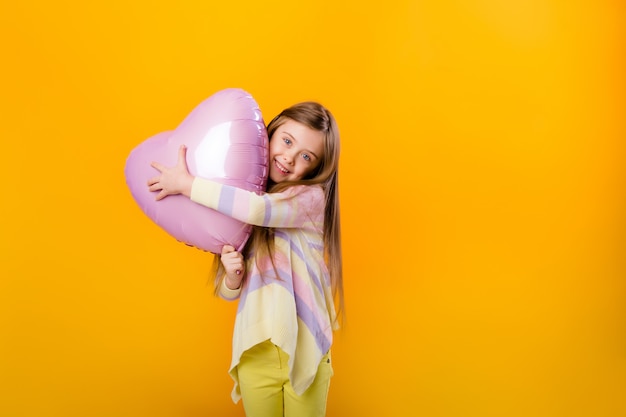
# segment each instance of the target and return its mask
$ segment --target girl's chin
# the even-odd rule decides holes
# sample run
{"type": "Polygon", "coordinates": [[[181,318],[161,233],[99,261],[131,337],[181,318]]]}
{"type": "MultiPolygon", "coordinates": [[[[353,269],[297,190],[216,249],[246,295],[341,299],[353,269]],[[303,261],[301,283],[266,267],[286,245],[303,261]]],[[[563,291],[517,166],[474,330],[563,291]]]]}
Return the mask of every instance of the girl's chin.
{"type": "Polygon", "coordinates": [[[270,173],[269,177],[269,181],[273,182],[275,184],[279,183],[286,180],[286,177],[283,175],[279,173],[270,173]]]}

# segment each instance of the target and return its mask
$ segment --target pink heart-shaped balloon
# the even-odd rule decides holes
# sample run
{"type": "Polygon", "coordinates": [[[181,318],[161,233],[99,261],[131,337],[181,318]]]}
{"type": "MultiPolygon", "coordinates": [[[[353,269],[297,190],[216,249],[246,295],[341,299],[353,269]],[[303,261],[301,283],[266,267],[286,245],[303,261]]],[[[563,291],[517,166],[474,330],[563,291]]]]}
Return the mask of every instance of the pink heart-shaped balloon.
{"type": "Polygon", "coordinates": [[[136,202],[148,217],[177,240],[200,249],[217,254],[221,253],[222,248],[226,243],[240,251],[251,234],[252,226],[200,205],[181,195],[169,196],[159,201],[155,200],[156,193],[150,192],[147,185],[148,179],[158,175],[158,171],[149,165],[153,160],[168,166],[176,165],[179,146],[183,144],[187,146],[187,164],[191,174],[259,193],[265,191],[268,173],[268,137],[264,121],[258,105],[251,95],[244,90],[232,88],[219,91],[200,103],[175,130],[163,132],[149,138],[132,150],[127,159],[125,169],[126,182],[136,202]]]}

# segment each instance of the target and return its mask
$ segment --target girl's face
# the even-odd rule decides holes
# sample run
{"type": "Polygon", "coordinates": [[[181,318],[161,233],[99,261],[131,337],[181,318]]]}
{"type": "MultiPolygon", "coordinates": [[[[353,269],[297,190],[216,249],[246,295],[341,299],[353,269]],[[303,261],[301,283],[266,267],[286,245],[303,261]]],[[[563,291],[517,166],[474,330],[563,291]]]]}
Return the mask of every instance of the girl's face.
{"type": "Polygon", "coordinates": [[[269,178],[275,183],[279,183],[285,181],[295,181],[303,179],[316,168],[322,161],[324,149],[324,137],[322,132],[314,130],[303,124],[289,119],[277,128],[272,137],[269,144],[269,152],[270,156],[269,165],[269,178]]]}

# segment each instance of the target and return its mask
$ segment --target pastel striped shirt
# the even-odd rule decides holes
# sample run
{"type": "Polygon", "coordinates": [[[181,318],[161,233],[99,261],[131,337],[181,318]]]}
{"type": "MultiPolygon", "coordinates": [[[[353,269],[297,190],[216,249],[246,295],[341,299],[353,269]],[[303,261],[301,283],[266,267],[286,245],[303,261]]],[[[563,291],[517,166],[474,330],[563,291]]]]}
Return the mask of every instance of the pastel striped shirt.
{"type": "Polygon", "coordinates": [[[237,366],[243,352],[260,343],[269,339],[289,355],[290,380],[295,392],[302,395],[314,380],[320,360],[330,350],[336,315],[328,270],[324,258],[323,235],[324,209],[324,192],[320,186],[294,186],[282,192],[258,194],[202,178],[196,178],[192,184],[191,200],[249,224],[275,228],[274,258],[278,279],[268,256],[258,262],[254,253],[246,254],[246,278],[240,290],[232,291],[223,285],[220,291],[223,298],[232,299],[240,298],[234,327],[232,360],[229,372],[235,382],[232,394],[233,402],[238,402],[241,397],[238,384],[237,366]]]}

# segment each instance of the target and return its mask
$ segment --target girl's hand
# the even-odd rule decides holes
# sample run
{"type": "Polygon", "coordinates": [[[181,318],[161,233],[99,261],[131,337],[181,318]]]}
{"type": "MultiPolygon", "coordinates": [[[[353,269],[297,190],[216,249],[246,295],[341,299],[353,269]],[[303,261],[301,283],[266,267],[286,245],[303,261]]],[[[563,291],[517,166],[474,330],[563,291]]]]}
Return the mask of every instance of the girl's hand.
{"type": "Polygon", "coordinates": [[[186,161],[186,146],[181,145],[178,154],[178,161],[176,167],[166,167],[156,162],[152,162],[151,166],[159,171],[161,175],[152,178],[148,180],[149,191],[159,191],[155,200],[161,200],[169,195],[182,194],[188,197],[191,195],[191,188],[194,178],[189,172],[186,161]]]}
{"type": "Polygon", "coordinates": [[[244,259],[241,253],[236,251],[234,247],[226,245],[222,248],[221,259],[222,264],[226,272],[225,280],[228,288],[233,290],[239,288],[244,275],[245,269],[244,259]]]}

